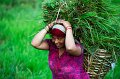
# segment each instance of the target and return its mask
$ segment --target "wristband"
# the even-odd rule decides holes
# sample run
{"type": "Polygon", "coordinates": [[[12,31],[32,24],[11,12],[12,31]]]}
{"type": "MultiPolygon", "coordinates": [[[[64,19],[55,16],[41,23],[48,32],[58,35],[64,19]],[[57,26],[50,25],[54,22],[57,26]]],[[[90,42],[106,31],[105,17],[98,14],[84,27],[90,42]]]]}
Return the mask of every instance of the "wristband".
{"type": "Polygon", "coordinates": [[[49,28],[47,25],[44,29],[48,32],[49,28]]]}
{"type": "Polygon", "coordinates": [[[49,24],[47,27],[50,29],[50,28],[49,24]]]}
{"type": "Polygon", "coordinates": [[[67,27],[66,30],[71,29],[73,29],[71,27],[67,27]]]}
{"type": "Polygon", "coordinates": [[[48,32],[45,28],[43,28],[47,31],[45,32],[48,32]]]}

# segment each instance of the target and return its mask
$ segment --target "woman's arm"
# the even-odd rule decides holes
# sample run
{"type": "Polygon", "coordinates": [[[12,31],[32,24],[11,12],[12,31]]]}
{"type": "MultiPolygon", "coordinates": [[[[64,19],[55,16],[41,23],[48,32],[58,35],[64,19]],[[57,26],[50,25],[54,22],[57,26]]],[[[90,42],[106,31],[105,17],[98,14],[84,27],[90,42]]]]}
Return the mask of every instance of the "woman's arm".
{"type": "Polygon", "coordinates": [[[81,47],[76,45],[75,42],[72,31],[72,28],[70,26],[66,31],[66,37],[65,41],[66,49],[71,55],[79,56],[81,53],[81,47]]]}
{"type": "Polygon", "coordinates": [[[53,22],[51,23],[39,32],[36,34],[31,42],[31,45],[35,47],[36,48],[46,50],[50,49],[49,48],[49,46],[45,40],[43,40],[46,34],[50,27],[51,28],[53,26],[53,22]]]}
{"type": "Polygon", "coordinates": [[[81,51],[81,47],[76,45],[75,42],[73,35],[71,24],[67,21],[62,20],[58,20],[57,23],[62,23],[66,29],[66,34],[65,43],[66,49],[71,55],[78,56],[80,55],[82,50],[81,51]]]}

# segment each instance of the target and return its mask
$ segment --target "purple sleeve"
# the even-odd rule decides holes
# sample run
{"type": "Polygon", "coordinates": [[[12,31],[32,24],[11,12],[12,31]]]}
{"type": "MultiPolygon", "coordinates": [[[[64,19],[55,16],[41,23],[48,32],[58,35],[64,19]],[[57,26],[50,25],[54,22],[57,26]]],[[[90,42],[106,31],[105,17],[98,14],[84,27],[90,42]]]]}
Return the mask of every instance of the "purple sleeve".
{"type": "Polygon", "coordinates": [[[45,39],[45,41],[48,43],[49,47],[51,43],[51,39],[45,39]]]}
{"type": "Polygon", "coordinates": [[[51,39],[45,39],[45,40],[49,45],[50,40],[51,39]]]}
{"type": "Polygon", "coordinates": [[[84,52],[84,47],[80,44],[76,44],[76,46],[80,46],[80,47],[82,51],[83,54],[84,52]]]}

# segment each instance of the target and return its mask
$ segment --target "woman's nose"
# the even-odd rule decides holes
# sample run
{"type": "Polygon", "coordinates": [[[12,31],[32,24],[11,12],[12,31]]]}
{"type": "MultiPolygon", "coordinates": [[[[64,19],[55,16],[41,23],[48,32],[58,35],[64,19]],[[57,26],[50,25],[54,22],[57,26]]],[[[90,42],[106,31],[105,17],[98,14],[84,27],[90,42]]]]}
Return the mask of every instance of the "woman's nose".
{"type": "Polygon", "coordinates": [[[58,39],[56,39],[55,42],[56,45],[58,43],[58,39]]]}

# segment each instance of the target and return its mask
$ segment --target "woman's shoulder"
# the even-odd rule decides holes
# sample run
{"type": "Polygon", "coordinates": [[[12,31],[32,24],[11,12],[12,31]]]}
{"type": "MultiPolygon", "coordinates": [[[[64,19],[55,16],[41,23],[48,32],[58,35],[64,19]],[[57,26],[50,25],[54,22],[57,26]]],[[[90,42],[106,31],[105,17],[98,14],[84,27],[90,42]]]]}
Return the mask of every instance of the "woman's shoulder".
{"type": "Polygon", "coordinates": [[[52,39],[45,39],[46,42],[52,42],[52,39]]]}
{"type": "Polygon", "coordinates": [[[49,45],[53,44],[52,43],[52,39],[45,39],[45,40],[48,44],[49,45]]]}
{"type": "Polygon", "coordinates": [[[44,40],[48,43],[49,47],[55,47],[55,45],[52,41],[52,39],[46,39],[44,40]]]}
{"type": "Polygon", "coordinates": [[[75,42],[76,46],[79,46],[81,48],[82,52],[83,54],[84,52],[84,46],[81,44],[83,43],[81,43],[77,40],[75,38],[75,42]]]}

